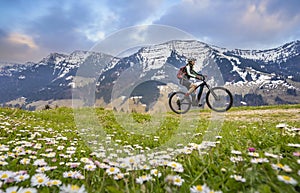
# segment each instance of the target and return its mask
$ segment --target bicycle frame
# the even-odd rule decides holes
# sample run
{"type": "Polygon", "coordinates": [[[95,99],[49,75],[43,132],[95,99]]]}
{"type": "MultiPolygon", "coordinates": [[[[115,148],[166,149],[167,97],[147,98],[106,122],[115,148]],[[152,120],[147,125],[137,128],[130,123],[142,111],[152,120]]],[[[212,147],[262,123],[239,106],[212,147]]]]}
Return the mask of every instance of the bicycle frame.
{"type": "MultiPolygon", "coordinates": [[[[201,84],[198,85],[195,89],[196,91],[199,87],[203,87],[201,88],[200,88],[198,92],[197,97],[198,103],[200,101],[203,91],[204,87],[206,87],[209,91],[210,89],[210,87],[204,79],[201,84]]],[[[213,95],[215,96],[214,93],[213,95]]]]}

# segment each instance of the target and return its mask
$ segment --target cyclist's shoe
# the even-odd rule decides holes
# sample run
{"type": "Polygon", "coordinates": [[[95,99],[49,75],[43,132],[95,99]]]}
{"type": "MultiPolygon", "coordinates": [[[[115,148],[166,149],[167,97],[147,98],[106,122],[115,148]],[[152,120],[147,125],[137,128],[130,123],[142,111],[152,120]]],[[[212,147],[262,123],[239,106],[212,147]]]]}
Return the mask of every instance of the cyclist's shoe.
{"type": "Polygon", "coordinates": [[[179,110],[181,110],[181,101],[178,99],[176,102],[178,109],[179,110]]]}

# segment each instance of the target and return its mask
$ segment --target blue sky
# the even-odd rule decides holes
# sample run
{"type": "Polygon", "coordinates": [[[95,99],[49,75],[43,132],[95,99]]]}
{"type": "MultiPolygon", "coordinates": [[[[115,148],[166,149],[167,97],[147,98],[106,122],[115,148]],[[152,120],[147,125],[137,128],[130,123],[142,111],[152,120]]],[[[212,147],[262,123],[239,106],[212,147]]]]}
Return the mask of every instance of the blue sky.
{"type": "Polygon", "coordinates": [[[106,38],[111,34],[128,27],[139,25],[157,24],[175,27],[192,35],[200,41],[218,46],[227,48],[254,49],[267,49],[276,47],[288,42],[300,39],[300,14],[299,10],[300,0],[191,0],[86,0],[0,0],[0,62],[16,62],[39,61],[50,53],[56,52],[69,54],[75,50],[88,50],[98,42],[106,38]]]}

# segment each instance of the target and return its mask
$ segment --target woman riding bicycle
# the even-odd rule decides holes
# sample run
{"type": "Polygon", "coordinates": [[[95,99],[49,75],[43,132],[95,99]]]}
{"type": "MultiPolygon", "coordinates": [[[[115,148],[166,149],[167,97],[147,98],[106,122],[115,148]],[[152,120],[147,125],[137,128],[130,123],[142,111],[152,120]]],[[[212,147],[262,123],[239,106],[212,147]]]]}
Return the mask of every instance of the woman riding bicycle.
{"type": "Polygon", "coordinates": [[[205,80],[205,76],[196,72],[194,69],[194,67],[196,60],[195,58],[190,58],[189,57],[188,62],[186,65],[185,71],[186,71],[182,79],[180,79],[180,84],[184,86],[188,89],[188,93],[187,91],[186,96],[192,95],[192,104],[195,106],[200,106],[202,105],[197,103],[199,102],[203,89],[203,85],[199,87],[199,93],[197,101],[195,99],[196,95],[194,92],[197,86],[197,84],[190,78],[194,78],[200,80],[205,80]]]}

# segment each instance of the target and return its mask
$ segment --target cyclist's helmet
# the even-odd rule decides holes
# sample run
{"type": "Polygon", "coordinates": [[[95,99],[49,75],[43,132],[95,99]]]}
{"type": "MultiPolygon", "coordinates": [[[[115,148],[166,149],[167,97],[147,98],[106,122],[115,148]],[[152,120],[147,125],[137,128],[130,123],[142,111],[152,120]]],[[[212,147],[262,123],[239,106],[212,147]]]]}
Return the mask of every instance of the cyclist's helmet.
{"type": "Polygon", "coordinates": [[[188,63],[193,62],[191,61],[196,61],[196,58],[188,58],[188,63]]]}

